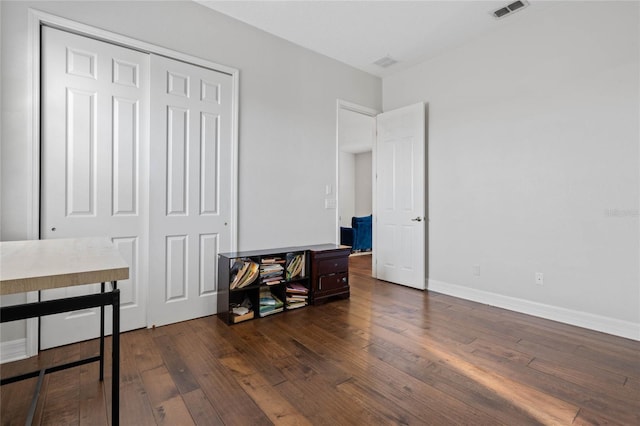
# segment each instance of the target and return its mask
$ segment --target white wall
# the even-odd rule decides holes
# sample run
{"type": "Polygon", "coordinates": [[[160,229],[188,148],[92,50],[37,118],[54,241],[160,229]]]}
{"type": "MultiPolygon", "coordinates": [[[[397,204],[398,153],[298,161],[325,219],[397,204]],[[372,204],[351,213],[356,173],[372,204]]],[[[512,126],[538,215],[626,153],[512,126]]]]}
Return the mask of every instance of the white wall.
{"type": "Polygon", "coordinates": [[[338,129],[339,146],[341,151],[356,153],[371,151],[375,140],[376,120],[373,116],[350,110],[345,107],[341,107],[338,111],[338,120],[339,124],[338,129]]]}
{"type": "Polygon", "coordinates": [[[340,151],[339,156],[339,226],[351,227],[351,220],[353,216],[364,216],[372,214],[372,152],[367,152],[354,154],[340,151]]]}
{"type": "Polygon", "coordinates": [[[5,125],[2,130],[3,168],[3,240],[26,238],[25,197],[30,194],[26,184],[26,114],[31,102],[26,96],[29,81],[25,78],[27,67],[27,6],[73,20],[237,68],[240,72],[240,126],[239,249],[250,249],[282,245],[326,242],[335,240],[335,211],[324,209],[324,189],[326,184],[335,185],[335,107],[337,97],[375,108],[380,107],[381,91],[379,79],[270,35],[192,2],[146,2],[134,1],[112,2],[22,2],[2,1],[3,104],[12,106],[2,112],[5,125]],[[270,185],[274,190],[264,191],[264,185],[270,185]]]}
{"type": "MultiPolygon", "coordinates": [[[[28,151],[29,141],[27,116],[32,102],[27,94],[30,81],[26,78],[29,65],[27,35],[27,11],[29,7],[147,42],[240,69],[239,132],[239,250],[245,250],[279,246],[335,242],[335,210],[324,209],[325,185],[336,186],[336,99],[343,99],[377,109],[381,108],[381,80],[377,78],[258,30],[190,1],[55,2],[1,1],[1,57],[2,123],[0,148],[2,159],[1,206],[1,240],[16,240],[28,238],[27,199],[31,196],[28,151]]],[[[12,331],[3,326],[2,339],[12,331]]]]}
{"type": "Polygon", "coordinates": [[[504,20],[501,29],[383,81],[384,111],[419,101],[428,103],[429,288],[631,337],[640,339],[639,160],[640,123],[639,2],[562,2],[541,14],[533,4],[527,9],[504,20]],[[535,272],[544,272],[544,286],[534,285],[535,272]],[[481,265],[481,276],[473,276],[473,265],[481,265]]]}
{"type": "Polygon", "coordinates": [[[366,216],[372,214],[372,151],[355,154],[355,216],[366,216]]]}
{"type": "Polygon", "coordinates": [[[341,151],[339,153],[339,200],[338,204],[339,212],[339,226],[346,227],[351,227],[351,218],[355,216],[356,194],[355,169],[355,154],[341,151]]]}

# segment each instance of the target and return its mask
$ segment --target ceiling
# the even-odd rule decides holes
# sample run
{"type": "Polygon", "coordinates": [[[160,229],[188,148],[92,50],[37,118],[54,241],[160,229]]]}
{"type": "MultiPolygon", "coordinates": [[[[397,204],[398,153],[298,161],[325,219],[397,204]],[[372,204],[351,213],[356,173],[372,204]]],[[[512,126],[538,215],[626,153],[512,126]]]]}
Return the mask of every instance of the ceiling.
{"type": "Polygon", "coordinates": [[[501,26],[518,19],[517,15],[526,15],[531,9],[546,6],[549,2],[530,2],[531,6],[499,20],[493,17],[492,12],[515,0],[437,1],[308,1],[303,0],[287,1],[234,1],[194,0],[203,5],[294,43],[380,77],[388,76],[431,58],[448,49],[454,48],[501,26]],[[399,62],[385,69],[372,63],[388,55],[399,62]]]}

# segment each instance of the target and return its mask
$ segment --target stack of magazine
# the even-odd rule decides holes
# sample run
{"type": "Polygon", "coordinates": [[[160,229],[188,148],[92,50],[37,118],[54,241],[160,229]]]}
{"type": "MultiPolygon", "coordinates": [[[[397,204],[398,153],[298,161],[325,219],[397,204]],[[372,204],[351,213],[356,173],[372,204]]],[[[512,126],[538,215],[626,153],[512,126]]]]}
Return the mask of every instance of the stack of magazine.
{"type": "Polygon", "coordinates": [[[286,289],[286,305],[287,309],[294,309],[308,305],[308,289],[303,285],[299,283],[288,283],[286,289]]]}
{"type": "Polygon", "coordinates": [[[283,302],[270,292],[270,288],[265,286],[260,288],[260,300],[259,313],[260,317],[262,317],[283,311],[283,302]]]}
{"type": "Polygon", "coordinates": [[[262,284],[271,285],[278,284],[282,282],[284,277],[284,269],[283,265],[285,262],[285,260],[277,257],[271,258],[264,258],[261,260],[260,271],[260,279],[262,284]]]}
{"type": "Polygon", "coordinates": [[[259,265],[250,259],[240,258],[235,260],[231,268],[231,275],[232,281],[230,285],[230,289],[237,289],[242,288],[254,282],[259,273],[259,265]]]}

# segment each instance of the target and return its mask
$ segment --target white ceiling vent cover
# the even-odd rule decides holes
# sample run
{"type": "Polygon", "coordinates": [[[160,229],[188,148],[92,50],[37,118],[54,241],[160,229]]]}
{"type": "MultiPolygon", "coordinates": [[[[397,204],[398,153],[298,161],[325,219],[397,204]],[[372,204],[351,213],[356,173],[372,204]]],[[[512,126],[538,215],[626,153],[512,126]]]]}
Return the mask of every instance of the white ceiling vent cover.
{"type": "Polygon", "coordinates": [[[515,12],[523,9],[529,5],[528,0],[518,0],[500,9],[496,10],[492,13],[495,18],[499,19],[509,15],[515,12]]]}
{"type": "Polygon", "coordinates": [[[384,56],[386,57],[381,58],[374,62],[374,64],[379,66],[383,68],[387,68],[397,63],[398,61],[394,59],[389,56],[384,56]]]}

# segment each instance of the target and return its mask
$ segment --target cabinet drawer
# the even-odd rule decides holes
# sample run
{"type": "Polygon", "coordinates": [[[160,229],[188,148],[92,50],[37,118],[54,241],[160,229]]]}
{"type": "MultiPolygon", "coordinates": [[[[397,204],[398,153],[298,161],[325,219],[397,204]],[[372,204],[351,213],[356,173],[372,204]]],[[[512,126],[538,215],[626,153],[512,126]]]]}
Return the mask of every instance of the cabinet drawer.
{"type": "Polygon", "coordinates": [[[334,258],[339,257],[346,257],[348,258],[351,252],[350,248],[340,248],[336,249],[320,251],[311,251],[311,255],[314,260],[318,261],[326,259],[334,258]]]}
{"type": "Polygon", "coordinates": [[[319,277],[318,290],[322,292],[337,289],[348,287],[348,273],[343,273],[339,274],[335,274],[326,276],[319,277]]]}
{"type": "Polygon", "coordinates": [[[326,259],[318,262],[318,275],[322,275],[331,274],[348,271],[348,257],[339,257],[341,258],[326,259]]]}

